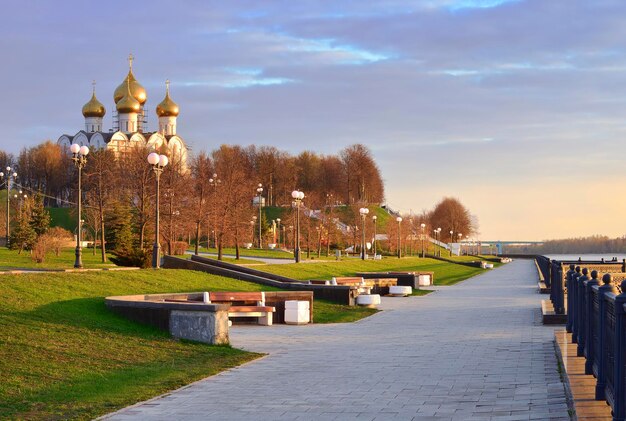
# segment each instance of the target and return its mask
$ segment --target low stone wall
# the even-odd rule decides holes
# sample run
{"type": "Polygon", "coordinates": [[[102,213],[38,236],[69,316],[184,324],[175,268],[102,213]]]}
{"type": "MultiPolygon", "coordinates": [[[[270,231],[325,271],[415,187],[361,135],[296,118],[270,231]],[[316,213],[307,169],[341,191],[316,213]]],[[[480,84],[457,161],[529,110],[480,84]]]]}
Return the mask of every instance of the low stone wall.
{"type": "Polygon", "coordinates": [[[106,297],[105,304],[110,310],[131,320],[150,325],[169,332],[173,337],[197,341],[212,344],[229,344],[228,311],[229,305],[221,304],[205,304],[201,302],[178,303],[160,301],[166,299],[196,300],[199,296],[201,301],[202,292],[192,294],[164,294],[121,296],[106,297]]]}
{"type": "Polygon", "coordinates": [[[189,260],[168,256],[164,256],[163,261],[163,267],[173,269],[184,269],[200,271],[212,274],[270,286],[291,291],[312,291],[316,299],[323,299],[346,305],[356,305],[356,298],[358,295],[358,288],[349,286],[340,286],[308,285],[292,279],[283,277],[279,277],[287,281],[279,281],[270,278],[278,278],[279,276],[256,270],[200,257],[196,256],[192,256],[193,260],[189,260]]]}

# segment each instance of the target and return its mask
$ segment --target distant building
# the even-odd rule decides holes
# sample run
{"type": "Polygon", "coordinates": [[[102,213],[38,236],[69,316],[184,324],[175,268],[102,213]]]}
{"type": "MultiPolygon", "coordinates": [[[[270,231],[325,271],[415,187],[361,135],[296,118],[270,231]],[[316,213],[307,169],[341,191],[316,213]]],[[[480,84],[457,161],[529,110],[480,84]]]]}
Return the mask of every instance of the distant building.
{"type": "Polygon", "coordinates": [[[105,106],[96,98],[95,81],[91,99],[82,107],[82,113],[85,119],[85,129],[79,131],[74,135],[62,134],[56,143],[67,148],[73,143],[84,145],[94,149],[106,148],[111,150],[118,156],[122,155],[132,148],[138,146],[145,146],[160,150],[165,144],[170,160],[179,158],[184,168],[186,166],[188,149],[184,141],[177,133],[177,118],[179,114],[179,106],[170,98],[169,87],[169,81],[166,81],[165,98],[156,106],[156,114],[158,118],[158,131],[154,132],[144,131],[147,127],[147,114],[144,108],[147,98],[147,93],[145,89],[136,79],[132,70],[133,56],[129,55],[129,71],[125,79],[115,90],[113,96],[115,104],[115,111],[113,115],[113,127],[107,131],[103,131],[103,119],[106,113],[105,106]]]}

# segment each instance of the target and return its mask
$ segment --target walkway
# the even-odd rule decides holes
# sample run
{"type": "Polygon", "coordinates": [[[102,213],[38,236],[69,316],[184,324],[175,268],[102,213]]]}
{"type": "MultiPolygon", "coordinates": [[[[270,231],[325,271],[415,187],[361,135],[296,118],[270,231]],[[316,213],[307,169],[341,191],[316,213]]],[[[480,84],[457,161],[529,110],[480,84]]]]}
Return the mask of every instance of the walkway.
{"type": "Polygon", "coordinates": [[[444,288],[425,297],[383,298],[383,312],[353,324],[261,327],[245,326],[233,328],[231,337],[234,347],[270,353],[267,357],[194,384],[165,396],[115,413],[110,419],[165,420],[179,419],[260,420],[375,420],[569,420],[563,386],[559,378],[553,342],[553,328],[541,326],[539,311],[540,296],[536,292],[537,271],[530,261],[516,261],[496,270],[487,272],[454,287],[444,288]]]}

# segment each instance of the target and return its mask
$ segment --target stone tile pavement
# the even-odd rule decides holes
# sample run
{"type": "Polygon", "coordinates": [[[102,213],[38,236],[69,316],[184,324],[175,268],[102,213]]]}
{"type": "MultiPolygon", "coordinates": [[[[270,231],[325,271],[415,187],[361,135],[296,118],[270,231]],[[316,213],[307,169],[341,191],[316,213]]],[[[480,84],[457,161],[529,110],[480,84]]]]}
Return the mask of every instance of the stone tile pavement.
{"type": "Polygon", "coordinates": [[[382,312],[353,324],[260,327],[256,326],[238,326],[231,330],[233,346],[269,354],[262,359],[206,379],[161,397],[122,410],[107,417],[112,420],[239,419],[271,420],[569,420],[564,389],[559,377],[553,341],[553,327],[543,327],[540,322],[540,295],[536,293],[537,273],[532,261],[519,260],[451,287],[443,288],[424,297],[383,298],[382,312]]]}

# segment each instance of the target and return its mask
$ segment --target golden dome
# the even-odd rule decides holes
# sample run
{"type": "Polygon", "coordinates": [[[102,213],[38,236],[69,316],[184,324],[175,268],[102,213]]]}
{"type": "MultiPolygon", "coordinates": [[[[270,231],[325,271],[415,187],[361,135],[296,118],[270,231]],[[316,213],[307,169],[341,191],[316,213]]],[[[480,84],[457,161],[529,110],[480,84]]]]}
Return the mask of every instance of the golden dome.
{"type": "Polygon", "coordinates": [[[159,117],[174,117],[178,116],[179,112],[179,108],[177,104],[170,98],[169,93],[169,79],[166,83],[166,95],[162,102],[158,104],[156,108],[156,112],[159,117]]]}
{"type": "Polygon", "coordinates": [[[131,92],[131,88],[130,75],[125,84],[126,91],[124,95],[116,104],[116,108],[119,113],[139,113],[141,110],[141,104],[134,96],[131,92]]]}
{"type": "Polygon", "coordinates": [[[127,84],[130,83],[130,91],[133,97],[142,105],[146,102],[147,98],[146,90],[135,78],[133,74],[131,69],[128,74],[124,82],[123,82],[115,89],[114,94],[114,100],[116,104],[125,96],[127,89],[127,84]]]}
{"type": "Polygon", "coordinates": [[[92,96],[89,102],[84,105],[82,109],[82,113],[84,117],[98,117],[102,118],[106,114],[106,110],[103,104],[99,102],[95,95],[95,81],[92,96]]]}

